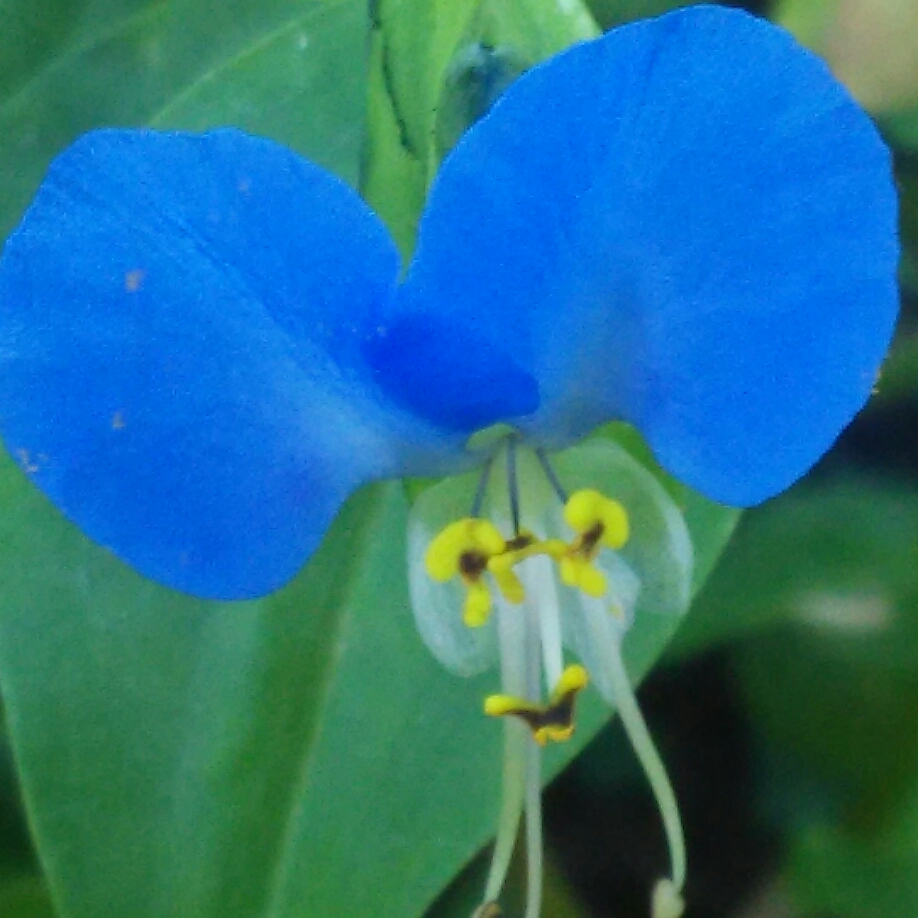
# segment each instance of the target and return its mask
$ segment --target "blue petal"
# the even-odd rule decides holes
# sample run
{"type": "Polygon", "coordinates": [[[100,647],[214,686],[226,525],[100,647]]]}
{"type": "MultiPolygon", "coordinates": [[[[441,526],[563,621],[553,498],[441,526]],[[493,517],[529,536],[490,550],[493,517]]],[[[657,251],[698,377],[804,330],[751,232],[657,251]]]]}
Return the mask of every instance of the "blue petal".
{"type": "Polygon", "coordinates": [[[144,574],[184,591],[215,598],[243,598],[268,592],[291,577],[318,543],[341,502],[359,484],[432,459],[444,446],[433,432],[382,399],[360,355],[381,305],[394,294],[399,260],[386,230],[358,197],[338,180],[276,144],[227,129],[203,135],[108,131],[87,135],[57,160],[0,263],[0,431],[11,454],[69,518],[144,574]]]}
{"type": "MultiPolygon", "coordinates": [[[[788,486],[814,463],[868,398],[896,320],[896,206],[888,154],[871,123],[818,60],[783,31],[739,11],[698,6],[625,27],[558,56],[522,77],[448,157],[432,191],[406,287],[387,321],[390,338],[398,338],[400,322],[418,328],[427,319],[464,331],[452,350],[436,335],[429,347],[443,363],[458,363],[467,340],[475,339],[479,380],[468,387],[482,404],[511,403],[499,368],[509,363],[537,384],[539,408],[515,422],[550,447],[576,439],[604,420],[623,417],[640,427],[665,468],[712,498],[739,505],[756,503],[788,486]]],[[[414,407],[436,419],[436,410],[417,402],[414,407]]]]}

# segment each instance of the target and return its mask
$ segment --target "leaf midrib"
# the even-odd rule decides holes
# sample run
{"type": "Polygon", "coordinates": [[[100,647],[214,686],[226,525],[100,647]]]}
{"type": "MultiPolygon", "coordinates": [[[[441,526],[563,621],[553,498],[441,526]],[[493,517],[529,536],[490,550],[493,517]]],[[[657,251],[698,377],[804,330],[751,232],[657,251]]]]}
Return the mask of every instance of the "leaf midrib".
{"type": "Polygon", "coordinates": [[[127,34],[168,11],[168,0],[158,0],[145,9],[132,13],[106,30],[96,34],[91,39],[74,43],[60,54],[54,56],[48,64],[39,68],[11,94],[0,103],[0,120],[4,119],[35,91],[40,90],[49,77],[71,65],[74,61],[104,45],[122,34],[127,34]]]}
{"type": "Polygon", "coordinates": [[[254,56],[286,34],[299,28],[312,19],[326,15],[353,0],[313,0],[312,7],[288,20],[281,25],[261,35],[241,48],[237,52],[226,57],[194,78],[167,103],[152,114],[147,121],[151,127],[161,127],[172,111],[182,106],[186,100],[194,96],[202,86],[218,78],[221,73],[238,65],[247,59],[254,56]]]}
{"type": "Polygon", "coordinates": [[[265,885],[264,906],[261,911],[262,918],[282,918],[283,897],[296,843],[301,806],[311,784],[314,759],[327,720],[328,700],[335,688],[335,674],[340,653],[340,635],[350,614],[351,603],[362,588],[361,561],[372,547],[372,541],[378,522],[391,498],[388,491],[392,484],[374,484],[375,492],[363,516],[363,525],[355,539],[354,550],[348,556],[348,562],[337,581],[339,587],[331,591],[330,596],[338,598],[335,604],[343,613],[335,617],[335,631],[329,642],[330,652],[326,655],[322,681],[323,688],[315,706],[316,715],[313,719],[312,728],[303,745],[301,767],[296,781],[291,785],[284,823],[278,834],[280,842],[275,849],[277,853],[274,867],[265,885]]]}

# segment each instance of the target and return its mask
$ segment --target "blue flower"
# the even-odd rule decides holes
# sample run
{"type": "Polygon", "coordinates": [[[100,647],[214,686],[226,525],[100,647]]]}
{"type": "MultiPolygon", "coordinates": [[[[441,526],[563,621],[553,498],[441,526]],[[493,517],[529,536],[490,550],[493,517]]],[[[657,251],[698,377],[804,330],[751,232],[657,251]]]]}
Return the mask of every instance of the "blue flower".
{"type": "MultiPolygon", "coordinates": [[[[625,27],[559,55],[520,77],[447,157],[431,189],[413,259],[401,281],[399,258],[385,227],[356,194],[327,172],[273,142],[228,129],[199,134],[107,129],[86,135],[57,158],[0,261],[0,431],[8,451],[67,517],[142,573],[182,591],[220,599],[255,597],[283,585],[313,552],[345,497],[366,482],[392,477],[459,473],[494,456],[466,446],[478,431],[504,423],[540,457],[576,443],[606,420],[623,419],[640,429],[664,469],[716,501],[751,506],[788,487],[819,458],[869,397],[897,318],[897,211],[888,153],[872,124],[818,60],[778,29],[736,11],[699,6],[625,27]]],[[[606,575],[592,567],[599,538],[586,523],[571,548],[553,548],[542,532],[485,553],[554,551],[581,589],[600,589],[606,575]]]]}
{"type": "Polygon", "coordinates": [[[401,285],[396,250],[381,223],[348,187],[286,148],[227,129],[200,135],[106,130],[87,135],[58,157],[19,227],[6,244],[0,271],[0,432],[9,450],[66,516],[143,573],[183,591],[221,599],[257,596],[284,584],[308,558],[346,495],[367,481],[406,474],[440,474],[464,467],[468,434],[499,421],[510,422],[533,442],[553,449],[574,442],[605,420],[622,417],[641,429],[665,469],[715,500],[749,506],[787,487],[813,464],[867,399],[889,341],[896,314],[896,205],[887,152],[871,123],[822,65],[781,31],[739,13],[700,7],[623,28],[570,50],[529,71],[464,138],[443,164],[422,219],[416,255],[401,285]]]}

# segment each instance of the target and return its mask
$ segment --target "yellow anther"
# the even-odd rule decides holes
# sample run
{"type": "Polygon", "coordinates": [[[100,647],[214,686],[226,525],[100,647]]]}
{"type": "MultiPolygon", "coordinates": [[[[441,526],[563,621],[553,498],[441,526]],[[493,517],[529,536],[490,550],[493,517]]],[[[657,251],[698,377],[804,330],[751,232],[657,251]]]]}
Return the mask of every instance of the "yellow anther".
{"type": "Polygon", "coordinates": [[[449,524],[430,543],[425,556],[425,563],[428,574],[437,582],[445,582],[458,575],[474,579],[484,570],[490,557],[502,553],[506,547],[506,543],[499,531],[490,521],[471,517],[467,517],[449,524]]]}
{"type": "Polygon", "coordinates": [[[629,531],[628,516],[621,504],[592,489],[585,489],[576,492],[569,498],[564,508],[565,521],[579,534],[560,554],[551,554],[558,560],[562,582],[595,598],[603,596],[607,589],[606,577],[593,563],[602,545],[616,550],[622,547],[628,539],[629,531]]]}
{"type": "Polygon", "coordinates": [[[495,581],[503,596],[510,602],[516,604],[522,603],[525,597],[525,590],[522,583],[512,569],[514,562],[509,555],[501,555],[493,558],[489,561],[488,570],[494,577],[495,581]]]}
{"type": "Polygon", "coordinates": [[[592,556],[601,544],[613,549],[619,549],[626,543],[629,536],[629,523],[627,513],[621,504],[592,489],[586,489],[575,492],[568,500],[564,509],[565,520],[579,535],[579,550],[592,556]]]}
{"type": "Polygon", "coordinates": [[[488,568],[489,561],[506,550],[506,542],[495,526],[489,521],[477,518],[468,517],[449,524],[431,542],[425,556],[425,566],[430,577],[439,582],[446,582],[459,575],[468,590],[463,610],[463,621],[470,627],[477,627],[486,623],[491,609],[491,596],[482,576],[488,568]]]}
{"type": "Polygon", "coordinates": [[[507,600],[514,603],[521,603],[525,597],[525,589],[512,569],[520,562],[539,555],[547,555],[558,560],[568,551],[568,546],[563,541],[556,539],[540,540],[530,532],[522,531],[506,543],[506,551],[490,558],[488,562],[488,570],[494,577],[502,593],[507,600]]]}
{"type": "Polygon", "coordinates": [[[513,603],[521,603],[525,597],[525,590],[519,579],[513,571],[515,565],[528,558],[541,553],[540,544],[534,535],[524,530],[506,543],[506,551],[489,559],[488,570],[494,577],[502,593],[507,600],[513,603]]]}
{"type": "Polygon", "coordinates": [[[589,681],[589,677],[586,669],[581,665],[575,664],[567,667],[563,672],[554,690],[552,697],[552,703],[556,703],[571,693],[580,691],[588,685],[589,681]]]}
{"type": "Polygon", "coordinates": [[[521,533],[506,543],[506,551],[490,558],[488,564],[488,570],[493,575],[498,586],[505,598],[512,603],[521,603],[525,597],[524,587],[512,569],[522,558],[528,556],[528,552],[531,546],[535,541],[534,537],[528,533],[521,533]]]}
{"type": "Polygon", "coordinates": [[[492,606],[491,595],[482,575],[490,572],[504,599],[519,605],[525,598],[525,590],[513,567],[521,562],[537,555],[547,555],[561,562],[564,581],[600,597],[605,591],[605,581],[601,573],[591,567],[589,560],[576,553],[579,549],[558,539],[540,540],[532,533],[523,531],[506,541],[497,528],[489,520],[467,517],[449,524],[430,543],[425,556],[425,565],[430,578],[443,583],[459,576],[468,590],[463,608],[463,621],[470,627],[479,627],[487,622],[492,606]]]}
{"type": "Polygon", "coordinates": [[[559,563],[560,573],[563,582],[569,586],[581,590],[588,595],[597,598],[601,597],[605,594],[607,587],[606,579],[603,573],[591,563],[589,559],[578,554],[570,553],[561,558],[559,563]]]}
{"type": "Polygon", "coordinates": [[[566,556],[569,550],[569,546],[562,539],[547,539],[537,543],[537,551],[531,552],[549,556],[556,561],[559,561],[566,556]]]}
{"type": "Polygon", "coordinates": [[[516,716],[529,726],[537,743],[544,746],[548,741],[559,742],[569,739],[574,731],[575,704],[577,695],[588,683],[588,674],[581,665],[572,665],[565,669],[552,694],[550,702],[545,705],[506,695],[493,695],[485,698],[484,713],[490,716],[516,716]]]}
{"type": "Polygon", "coordinates": [[[487,622],[491,608],[491,596],[487,587],[480,579],[466,583],[467,589],[466,597],[463,609],[463,621],[467,627],[481,627],[487,622]]]}

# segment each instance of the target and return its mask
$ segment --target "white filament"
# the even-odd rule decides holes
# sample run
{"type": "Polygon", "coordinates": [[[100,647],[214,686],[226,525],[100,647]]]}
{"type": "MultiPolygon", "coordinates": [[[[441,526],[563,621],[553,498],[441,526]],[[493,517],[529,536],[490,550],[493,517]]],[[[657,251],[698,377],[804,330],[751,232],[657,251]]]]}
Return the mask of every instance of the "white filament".
{"type": "MultiPolygon", "coordinates": [[[[557,590],[552,563],[547,557],[536,557],[523,562],[519,569],[519,575],[526,592],[526,603],[532,608],[540,640],[546,692],[550,697],[560,681],[563,670],[563,658],[562,635],[559,611],[557,590]]],[[[533,697],[538,698],[538,693],[533,697]]]]}
{"type": "Polygon", "coordinates": [[[595,675],[597,679],[608,679],[608,686],[627,734],[651,786],[663,821],[671,858],[671,881],[677,893],[683,888],[686,874],[686,855],[684,835],[675,795],[663,762],[654,744],[639,707],[622,659],[620,640],[611,641],[605,640],[599,650],[603,658],[603,670],[595,675]]]}
{"type": "Polygon", "coordinates": [[[525,918],[539,918],[542,899],[543,871],[543,840],[541,798],[541,749],[531,736],[528,741],[527,771],[525,800],[526,828],[527,886],[525,918]]]}
{"type": "MultiPolygon", "coordinates": [[[[515,844],[523,807],[528,774],[528,758],[527,749],[530,739],[527,727],[513,718],[506,718],[504,725],[504,754],[502,783],[502,802],[492,859],[484,895],[485,902],[496,901],[504,884],[515,844]]],[[[526,621],[518,608],[508,603],[502,596],[498,596],[496,610],[503,693],[515,696],[525,696],[527,691],[526,621]]]]}
{"type": "MultiPolygon", "coordinates": [[[[526,841],[527,885],[525,918],[539,918],[542,900],[543,866],[541,791],[541,749],[533,738],[529,736],[526,769],[525,806],[526,818],[526,841]]],[[[522,617],[526,623],[527,678],[528,684],[527,697],[536,701],[540,696],[541,674],[541,618],[536,602],[526,601],[522,617]]],[[[536,595],[527,593],[527,597],[536,595]]],[[[558,645],[560,651],[560,639],[558,645]]]]}

